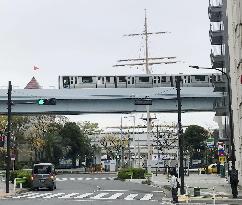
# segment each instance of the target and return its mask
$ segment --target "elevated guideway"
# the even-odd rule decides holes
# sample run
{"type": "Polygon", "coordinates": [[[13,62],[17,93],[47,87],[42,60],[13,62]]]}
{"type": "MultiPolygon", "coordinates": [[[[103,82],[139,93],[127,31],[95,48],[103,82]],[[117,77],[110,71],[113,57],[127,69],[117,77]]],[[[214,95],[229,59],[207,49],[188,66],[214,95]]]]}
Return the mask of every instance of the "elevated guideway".
{"type": "MultiPolygon", "coordinates": [[[[135,105],[135,99],[147,97],[152,99],[152,105],[148,106],[151,112],[177,112],[177,92],[175,87],[157,87],[155,88],[98,88],[100,89],[93,88],[71,89],[13,89],[12,94],[12,100],[13,104],[12,109],[12,114],[36,114],[40,113],[59,114],[74,115],[92,113],[119,113],[142,112],[146,112],[146,105],[135,105]],[[56,105],[38,105],[37,100],[41,98],[56,98],[56,105]]],[[[214,88],[212,87],[181,87],[182,109],[183,112],[215,111],[215,105],[221,98],[223,94],[219,92],[213,92],[214,88]]],[[[7,89],[0,89],[0,114],[7,114],[7,89]]]]}

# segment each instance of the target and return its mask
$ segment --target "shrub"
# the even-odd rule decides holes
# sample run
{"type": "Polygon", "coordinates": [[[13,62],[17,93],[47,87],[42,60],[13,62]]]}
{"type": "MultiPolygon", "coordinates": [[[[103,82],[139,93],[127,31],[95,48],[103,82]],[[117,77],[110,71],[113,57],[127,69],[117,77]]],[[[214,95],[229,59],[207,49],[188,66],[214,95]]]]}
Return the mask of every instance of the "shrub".
{"type": "Polygon", "coordinates": [[[14,179],[17,178],[21,178],[26,177],[26,181],[27,182],[23,183],[23,187],[27,188],[31,187],[31,171],[23,170],[16,170],[11,172],[10,173],[10,180],[13,184],[14,183],[14,179]]]}
{"type": "Polygon", "coordinates": [[[132,172],[132,178],[134,179],[144,179],[145,170],[141,168],[124,168],[126,169],[121,169],[118,173],[118,179],[122,180],[129,179],[131,178],[130,172],[131,174],[132,172]]]}

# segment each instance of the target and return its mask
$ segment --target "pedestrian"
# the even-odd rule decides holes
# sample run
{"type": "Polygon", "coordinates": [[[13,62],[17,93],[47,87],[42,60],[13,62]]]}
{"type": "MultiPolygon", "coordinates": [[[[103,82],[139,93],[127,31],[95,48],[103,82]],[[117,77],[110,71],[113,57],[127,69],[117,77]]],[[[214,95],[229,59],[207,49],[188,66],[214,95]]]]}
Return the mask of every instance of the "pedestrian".
{"type": "Polygon", "coordinates": [[[218,161],[216,165],[217,167],[217,173],[219,176],[220,172],[220,162],[218,161]]]}
{"type": "Polygon", "coordinates": [[[171,170],[170,172],[171,176],[170,184],[171,186],[172,198],[173,202],[172,200],[173,203],[178,203],[178,182],[177,175],[175,170],[171,170]]]}
{"type": "Polygon", "coordinates": [[[237,198],[238,196],[238,181],[239,183],[238,176],[238,170],[234,169],[236,168],[234,167],[233,166],[230,172],[230,181],[232,192],[233,198],[237,198]]]}

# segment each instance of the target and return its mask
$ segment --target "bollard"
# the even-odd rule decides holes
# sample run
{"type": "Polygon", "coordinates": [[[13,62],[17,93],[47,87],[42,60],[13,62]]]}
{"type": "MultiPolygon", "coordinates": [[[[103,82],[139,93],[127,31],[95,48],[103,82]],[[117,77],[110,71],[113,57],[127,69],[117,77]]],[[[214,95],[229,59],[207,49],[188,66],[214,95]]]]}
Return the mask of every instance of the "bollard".
{"type": "Polygon", "coordinates": [[[213,201],[213,205],[215,205],[215,195],[216,197],[215,192],[215,187],[213,187],[212,191],[213,189],[213,199],[212,197],[213,201]]]}

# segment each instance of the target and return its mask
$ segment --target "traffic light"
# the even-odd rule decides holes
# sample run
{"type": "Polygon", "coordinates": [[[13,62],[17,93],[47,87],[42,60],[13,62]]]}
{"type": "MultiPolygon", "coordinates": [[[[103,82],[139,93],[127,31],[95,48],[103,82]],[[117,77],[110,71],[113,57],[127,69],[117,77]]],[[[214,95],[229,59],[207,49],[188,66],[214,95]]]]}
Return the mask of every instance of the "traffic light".
{"type": "Polygon", "coordinates": [[[51,98],[49,99],[38,99],[37,102],[38,105],[56,105],[56,99],[55,98],[51,98]]]}

